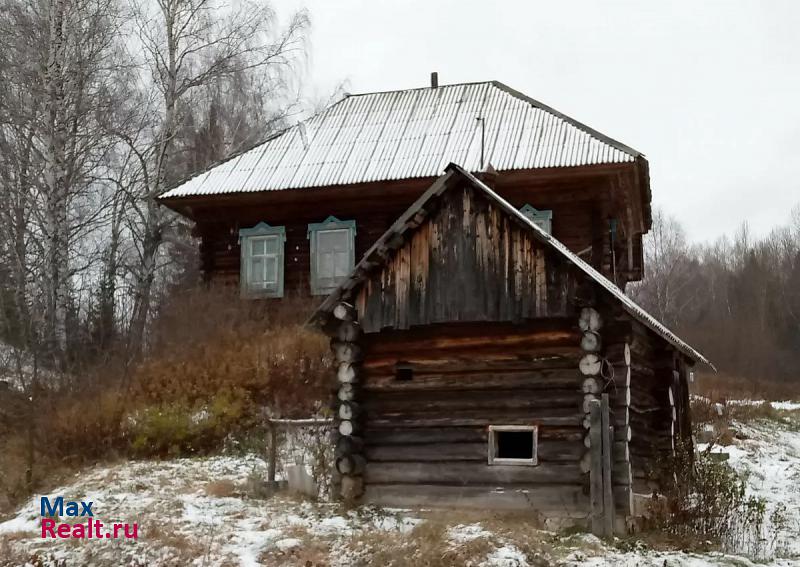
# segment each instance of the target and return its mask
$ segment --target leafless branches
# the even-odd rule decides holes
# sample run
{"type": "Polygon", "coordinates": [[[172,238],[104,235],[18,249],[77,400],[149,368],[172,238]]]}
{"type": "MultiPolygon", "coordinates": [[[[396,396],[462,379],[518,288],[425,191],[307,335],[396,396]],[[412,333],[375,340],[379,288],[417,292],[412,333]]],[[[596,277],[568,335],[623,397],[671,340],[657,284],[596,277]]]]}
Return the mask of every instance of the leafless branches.
{"type": "Polygon", "coordinates": [[[0,267],[0,340],[37,355],[47,367],[67,373],[76,353],[88,342],[100,350],[124,338],[132,356],[141,351],[152,307],[175,271],[174,250],[185,253],[186,232],[154,199],[174,181],[256,141],[284,124],[295,108],[291,72],[302,56],[309,17],[301,11],[281,26],[267,1],[159,0],[0,0],[0,267]]]}
{"type": "Polygon", "coordinates": [[[654,215],[653,227],[645,242],[645,280],[629,287],[629,292],[637,301],[702,350],[725,372],[754,379],[797,380],[795,354],[800,347],[800,207],[797,206],[788,225],[776,228],[764,238],[754,238],[746,224],[742,225],[732,238],[724,237],[705,245],[689,245],[679,222],[659,211],[654,215]]]}

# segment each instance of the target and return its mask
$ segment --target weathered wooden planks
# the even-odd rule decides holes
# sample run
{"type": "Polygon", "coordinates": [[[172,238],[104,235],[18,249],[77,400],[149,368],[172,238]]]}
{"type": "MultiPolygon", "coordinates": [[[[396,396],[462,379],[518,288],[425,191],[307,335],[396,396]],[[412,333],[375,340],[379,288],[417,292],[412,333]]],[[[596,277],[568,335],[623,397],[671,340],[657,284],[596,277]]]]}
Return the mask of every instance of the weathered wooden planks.
{"type": "Polygon", "coordinates": [[[582,485],[582,476],[577,463],[543,463],[533,466],[494,465],[459,462],[368,462],[365,473],[365,481],[369,484],[422,484],[508,486],[516,483],[531,484],[582,485]]]}
{"type": "Polygon", "coordinates": [[[406,329],[416,326],[465,321],[503,321],[520,322],[526,319],[566,315],[568,292],[571,286],[566,264],[490,200],[465,187],[445,192],[437,206],[387,261],[361,288],[355,302],[363,313],[360,319],[365,331],[370,334],[387,328],[406,329]]]}
{"type": "MultiPolygon", "coordinates": [[[[370,462],[412,462],[417,461],[421,462],[470,461],[486,463],[487,459],[487,443],[483,441],[472,443],[462,443],[456,442],[442,443],[366,446],[365,455],[370,462]]],[[[572,441],[540,441],[537,450],[537,459],[542,462],[551,462],[574,463],[580,459],[583,452],[581,445],[572,441]]]]}
{"type": "Polygon", "coordinates": [[[487,510],[523,510],[551,514],[555,516],[582,519],[588,516],[588,498],[579,486],[549,486],[545,488],[535,484],[520,484],[507,487],[479,486],[452,486],[416,484],[411,490],[407,484],[376,484],[366,486],[364,500],[369,503],[392,506],[451,507],[487,510]]]}

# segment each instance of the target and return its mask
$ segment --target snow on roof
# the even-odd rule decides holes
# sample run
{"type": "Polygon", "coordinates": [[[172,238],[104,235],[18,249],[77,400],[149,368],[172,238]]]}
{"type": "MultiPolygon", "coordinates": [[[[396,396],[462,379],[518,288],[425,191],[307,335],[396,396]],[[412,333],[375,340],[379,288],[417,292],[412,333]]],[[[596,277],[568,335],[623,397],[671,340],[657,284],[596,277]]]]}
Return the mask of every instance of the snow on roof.
{"type": "Polygon", "coordinates": [[[384,247],[391,238],[406,231],[408,224],[432,197],[439,195],[449,187],[448,180],[455,175],[461,176],[492,199],[508,214],[530,229],[534,236],[541,242],[558,252],[604,289],[617,301],[628,314],[692,359],[713,366],[708,359],[681,339],[626,295],[622,290],[556,239],[533,222],[507,201],[477,178],[460,166],[450,162],[444,173],[376,242],[367,252],[345,281],[327,297],[308,322],[319,321],[325,314],[330,313],[346,292],[353,289],[365,279],[370,268],[370,256],[374,257],[373,252],[384,247]]]}
{"type": "Polygon", "coordinates": [[[162,195],[162,199],[180,197],[318,187],[376,181],[436,177],[449,162],[461,163],[467,170],[480,171],[483,144],[483,163],[491,162],[498,171],[632,162],[640,153],[497,81],[352,95],[260,144],[189,179],[162,195]]]}

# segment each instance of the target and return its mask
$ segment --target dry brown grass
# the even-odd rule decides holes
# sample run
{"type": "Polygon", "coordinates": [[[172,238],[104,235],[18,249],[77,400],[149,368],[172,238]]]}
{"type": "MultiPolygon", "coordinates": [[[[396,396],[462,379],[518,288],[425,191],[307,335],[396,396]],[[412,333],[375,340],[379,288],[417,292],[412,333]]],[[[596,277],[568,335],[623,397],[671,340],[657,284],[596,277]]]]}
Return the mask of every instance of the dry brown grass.
{"type": "Polygon", "coordinates": [[[549,542],[551,536],[539,530],[539,521],[529,513],[512,513],[460,510],[441,510],[419,514],[425,520],[406,533],[399,531],[367,531],[353,538],[347,545],[355,558],[354,567],[380,566],[403,567],[436,567],[444,565],[476,565],[484,561],[487,555],[503,545],[513,545],[525,555],[530,565],[549,565],[552,548],[549,542]],[[489,534],[459,542],[452,541],[449,536],[449,530],[455,526],[477,524],[489,534]]]}
{"type": "Polygon", "coordinates": [[[787,412],[774,409],[770,402],[754,403],[712,402],[709,398],[692,398],[691,405],[691,411],[694,430],[701,440],[710,440],[719,445],[727,446],[733,444],[734,440],[738,434],[735,429],[734,423],[746,423],[759,420],[771,420],[776,421],[783,420],[786,416],[787,412]],[[705,430],[708,426],[712,426],[711,440],[705,430]]]}
{"type": "Polygon", "coordinates": [[[717,373],[707,372],[697,372],[694,383],[690,387],[692,393],[708,398],[713,401],[741,400],[743,399],[775,401],[800,398],[800,382],[794,383],[771,381],[757,381],[739,376],[735,376],[721,372],[717,373]]]}
{"type": "Polygon", "coordinates": [[[51,480],[60,470],[75,470],[87,464],[131,455],[144,458],[204,454],[217,452],[231,435],[244,444],[260,436],[264,409],[284,417],[307,416],[327,403],[332,376],[328,341],[323,335],[301,327],[314,305],[308,300],[286,298],[282,301],[243,301],[235,290],[199,289],[177,294],[158,312],[151,336],[151,348],[143,362],[133,367],[122,353],[111,353],[95,367],[85,369],[70,387],[37,394],[35,407],[30,408],[31,419],[15,419],[0,438],[0,515],[51,480]],[[34,467],[30,484],[25,478],[30,444],[34,451],[34,467]],[[198,414],[209,416],[202,421],[193,419],[198,414]],[[28,424],[33,426],[32,436],[28,436],[28,424]]]}
{"type": "Polygon", "coordinates": [[[736,421],[743,423],[761,419],[768,419],[775,420],[780,418],[784,412],[774,409],[770,402],[752,403],[742,403],[723,401],[724,402],[713,401],[707,398],[694,398],[691,402],[692,419],[695,425],[712,424],[720,426],[736,421]]]}
{"type": "Polygon", "coordinates": [[[204,549],[203,545],[197,541],[193,541],[165,525],[161,522],[152,522],[141,526],[141,538],[150,541],[158,541],[162,546],[172,548],[179,556],[183,560],[187,563],[196,558],[202,556],[204,549]]]}
{"type": "Polygon", "coordinates": [[[236,496],[240,494],[240,491],[235,483],[229,480],[223,479],[224,480],[213,481],[206,484],[203,489],[206,495],[217,498],[226,498],[236,496]]]}
{"type": "Polygon", "coordinates": [[[260,555],[259,562],[266,567],[280,567],[284,566],[295,567],[327,567],[330,563],[330,556],[332,552],[332,542],[330,538],[315,536],[309,533],[307,529],[301,526],[294,526],[282,530],[283,532],[281,539],[293,538],[302,541],[301,545],[294,548],[283,551],[272,547],[260,555]]]}
{"type": "Polygon", "coordinates": [[[245,404],[268,405],[273,413],[288,417],[309,414],[327,397],[332,380],[330,351],[327,337],[301,325],[311,310],[311,303],[307,300],[286,299],[280,302],[246,301],[231,292],[211,289],[178,295],[162,312],[154,333],[158,339],[151,355],[134,373],[131,394],[133,399],[146,403],[180,402],[190,406],[209,401],[223,393],[238,400],[244,398],[245,404]]]}
{"type": "Polygon", "coordinates": [[[490,539],[479,538],[456,545],[451,545],[447,537],[447,524],[428,521],[417,526],[407,534],[396,532],[366,532],[354,538],[348,545],[357,558],[353,561],[353,567],[364,567],[380,565],[391,567],[438,567],[444,565],[463,565],[481,562],[494,547],[490,539]]]}

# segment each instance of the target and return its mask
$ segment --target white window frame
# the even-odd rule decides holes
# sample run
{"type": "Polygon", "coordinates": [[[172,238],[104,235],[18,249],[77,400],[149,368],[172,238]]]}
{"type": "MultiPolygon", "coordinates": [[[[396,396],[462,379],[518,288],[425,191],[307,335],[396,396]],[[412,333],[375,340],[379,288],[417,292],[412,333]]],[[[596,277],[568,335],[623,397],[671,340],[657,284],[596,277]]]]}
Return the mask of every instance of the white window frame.
{"type": "Polygon", "coordinates": [[[520,212],[527,218],[547,233],[552,235],[552,221],[553,215],[552,210],[539,210],[528,204],[526,204],[520,208],[520,212]]]}
{"type": "Polygon", "coordinates": [[[265,222],[261,222],[251,228],[239,229],[239,239],[241,252],[240,257],[240,289],[243,296],[248,297],[258,297],[281,298],[284,294],[284,277],[285,273],[284,252],[286,238],[284,226],[271,226],[265,222]],[[251,276],[250,272],[252,255],[251,251],[253,242],[275,240],[278,244],[278,252],[273,254],[264,254],[263,258],[276,257],[277,276],[276,289],[272,290],[255,288],[251,287],[251,276]]]}
{"type": "Polygon", "coordinates": [[[318,259],[317,254],[318,238],[319,234],[328,231],[348,231],[349,270],[352,271],[355,264],[355,246],[356,224],[355,220],[348,220],[344,221],[339,219],[334,216],[330,216],[321,223],[312,223],[308,225],[308,238],[310,242],[310,287],[312,295],[327,295],[337,288],[339,283],[329,286],[324,287],[319,284],[317,273],[317,263],[318,259]]]}
{"type": "Polygon", "coordinates": [[[509,465],[534,466],[538,464],[538,426],[534,425],[488,425],[488,465],[509,465]],[[532,459],[501,458],[496,456],[499,448],[496,434],[500,432],[532,432],[532,459]]]}

